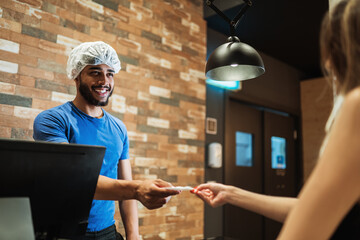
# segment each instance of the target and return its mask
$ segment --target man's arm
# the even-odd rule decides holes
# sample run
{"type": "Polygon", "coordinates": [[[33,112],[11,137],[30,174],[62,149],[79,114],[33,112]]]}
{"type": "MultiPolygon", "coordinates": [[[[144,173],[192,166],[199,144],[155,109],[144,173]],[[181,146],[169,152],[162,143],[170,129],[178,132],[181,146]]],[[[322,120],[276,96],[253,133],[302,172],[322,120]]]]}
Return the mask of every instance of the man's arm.
{"type": "MultiPolygon", "coordinates": [[[[120,200],[119,203],[119,207],[126,234],[126,239],[133,240],[138,240],[139,238],[138,215],[137,202],[134,200],[120,200]]],[[[130,161],[127,159],[125,160],[120,160],[118,166],[118,178],[121,179],[128,180],[132,180],[132,174],[130,161]]]]}
{"type": "Polygon", "coordinates": [[[298,200],[295,198],[283,197],[269,196],[248,191],[232,186],[225,185],[216,183],[210,183],[206,184],[203,184],[196,188],[194,192],[202,199],[211,206],[214,207],[220,206],[227,203],[249,210],[269,218],[280,222],[284,222],[284,221],[291,210],[296,205],[298,200]]]}
{"type": "Polygon", "coordinates": [[[94,197],[94,199],[99,200],[124,200],[135,199],[141,202],[146,208],[151,209],[159,208],[163,206],[166,202],[166,197],[179,194],[179,191],[167,189],[163,189],[166,187],[171,187],[171,184],[160,179],[152,180],[124,180],[112,179],[105,176],[100,175],[98,179],[97,185],[94,197]]]}

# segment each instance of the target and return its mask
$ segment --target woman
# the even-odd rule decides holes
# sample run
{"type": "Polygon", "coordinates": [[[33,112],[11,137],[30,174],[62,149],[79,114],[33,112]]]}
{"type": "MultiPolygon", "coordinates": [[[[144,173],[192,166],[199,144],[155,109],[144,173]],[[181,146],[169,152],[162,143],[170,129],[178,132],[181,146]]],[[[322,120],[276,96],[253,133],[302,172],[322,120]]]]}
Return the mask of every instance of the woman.
{"type": "Polygon", "coordinates": [[[235,187],[218,184],[203,184],[196,188],[194,193],[210,205],[215,207],[228,203],[253,211],[278,221],[285,222],[278,239],[339,239],[360,239],[360,0],[341,1],[324,19],[321,35],[321,50],[322,62],[327,78],[332,82],[336,95],[333,109],[326,126],[327,134],[320,152],[317,165],[297,198],[274,197],[253,193],[235,187]]]}

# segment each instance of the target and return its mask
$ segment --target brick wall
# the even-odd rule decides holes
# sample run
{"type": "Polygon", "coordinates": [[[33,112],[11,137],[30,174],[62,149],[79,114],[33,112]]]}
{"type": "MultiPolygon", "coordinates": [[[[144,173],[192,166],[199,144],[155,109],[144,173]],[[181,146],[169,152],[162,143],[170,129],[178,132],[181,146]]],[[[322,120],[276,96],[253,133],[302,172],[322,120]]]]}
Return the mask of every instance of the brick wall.
{"type": "Polygon", "coordinates": [[[321,145],[324,137],[325,137],[325,125],[331,111],[333,102],[333,96],[332,91],[328,84],[324,78],[317,78],[304,81],[301,82],[301,97],[302,119],[303,150],[303,158],[304,180],[307,179],[316,163],[321,145]]]}
{"type": "MultiPolygon", "coordinates": [[[[127,125],[130,141],[130,153],[134,179],[150,179],[161,178],[171,182],[175,185],[188,185],[195,186],[203,181],[205,97],[204,69],[206,49],[206,24],[202,17],[202,0],[44,0],[0,0],[0,137],[20,139],[32,139],[32,121],[39,112],[73,99],[76,90],[73,82],[67,79],[65,72],[67,57],[72,48],[82,42],[102,40],[114,47],[122,62],[122,69],[115,79],[115,89],[109,105],[105,109],[123,121],[127,125]]],[[[203,203],[189,193],[183,193],[179,196],[173,197],[166,207],[150,211],[145,209],[139,204],[140,231],[143,239],[201,239],[203,234],[203,203]]],[[[119,219],[118,211],[115,218],[119,219]]]]}

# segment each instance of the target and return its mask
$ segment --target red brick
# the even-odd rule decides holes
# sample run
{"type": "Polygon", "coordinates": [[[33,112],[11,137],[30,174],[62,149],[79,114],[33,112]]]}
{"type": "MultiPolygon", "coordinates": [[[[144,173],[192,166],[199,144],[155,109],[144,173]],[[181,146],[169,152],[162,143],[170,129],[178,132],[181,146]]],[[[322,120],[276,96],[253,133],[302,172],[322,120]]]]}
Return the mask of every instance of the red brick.
{"type": "Polygon", "coordinates": [[[32,107],[38,109],[44,110],[60,105],[60,104],[56,102],[52,102],[51,100],[47,100],[43,99],[34,98],[32,102],[32,107]]]}
{"type": "Polygon", "coordinates": [[[15,86],[17,85],[6,83],[0,82],[0,93],[10,94],[14,94],[15,92],[15,86]]]}
{"type": "MultiPolygon", "coordinates": [[[[142,30],[149,31],[149,32],[151,31],[151,27],[153,27],[149,24],[150,25],[146,24],[143,24],[145,23],[140,20],[140,21],[136,18],[130,18],[129,23],[132,26],[134,26],[142,30]]],[[[156,23],[156,21],[150,20],[150,22],[155,23],[156,23]]]]}
{"type": "Polygon", "coordinates": [[[77,14],[83,15],[87,17],[90,17],[92,13],[92,12],[88,7],[84,6],[77,1],[76,0],[75,6],[76,6],[74,10],[72,11],[76,11],[77,14]]]}
{"type": "Polygon", "coordinates": [[[101,40],[108,43],[115,42],[115,41],[117,37],[116,35],[112,34],[99,30],[95,28],[90,28],[90,36],[96,37],[99,40],[101,40]]]}
{"type": "Polygon", "coordinates": [[[142,48],[137,50],[142,50],[143,47],[150,47],[151,45],[151,40],[150,40],[146,38],[141,37],[137,35],[131,34],[129,34],[129,41],[131,41],[135,42],[137,46],[140,45],[141,47],[142,48]]]}
{"type": "Polygon", "coordinates": [[[18,95],[26,97],[35,98],[46,99],[50,99],[51,97],[51,92],[46,90],[39,89],[22,86],[18,86],[17,85],[15,94],[18,95]]]}
{"type": "Polygon", "coordinates": [[[127,99],[127,103],[130,103],[128,102],[129,98],[132,99],[136,99],[138,94],[138,91],[135,89],[124,89],[122,88],[115,82],[114,94],[118,94],[125,97],[127,99]]]}
{"type": "MultiPolygon", "coordinates": [[[[20,47],[20,53],[26,55],[40,58],[51,61],[55,61],[56,59],[56,54],[40,49],[36,47],[29,46],[24,44],[21,44],[20,47]]],[[[38,43],[39,45],[39,42],[38,43]]]]}
{"type": "MultiPolygon", "coordinates": [[[[161,148],[162,144],[163,144],[167,145],[166,144],[168,141],[168,136],[164,135],[152,134],[148,134],[148,142],[152,142],[159,143],[159,146],[158,150],[162,151],[167,150],[165,147],[162,149],[161,148]]],[[[169,145],[169,149],[168,150],[172,150],[172,149],[169,145]]]]}
{"type": "Polygon", "coordinates": [[[71,38],[72,38],[74,34],[74,30],[70,29],[71,28],[66,28],[59,25],[44,21],[42,21],[40,25],[40,29],[55,34],[57,34],[62,33],[60,34],[71,38]]]}
{"type": "Polygon", "coordinates": [[[64,103],[70,101],[72,101],[74,98],[74,96],[70,94],[57,92],[52,92],[51,96],[51,100],[59,103],[64,103]]]}
{"type": "Polygon", "coordinates": [[[169,112],[171,107],[168,105],[160,103],[152,102],[150,102],[149,105],[149,109],[154,111],[163,112],[169,112]]]}
{"type": "Polygon", "coordinates": [[[97,29],[102,29],[103,23],[87,17],[79,14],[75,14],[75,22],[78,23],[82,23],[82,24],[86,23],[87,26],[97,29]]]}
{"type": "Polygon", "coordinates": [[[143,0],[132,0],[131,2],[131,6],[134,5],[142,5],[143,4],[143,0]]]}
{"type": "Polygon", "coordinates": [[[163,151],[178,151],[178,146],[175,144],[169,144],[165,142],[163,143],[159,143],[159,147],[158,150],[163,151]]]}
{"type": "Polygon", "coordinates": [[[19,75],[15,74],[8,73],[6,72],[1,72],[0,70],[0,81],[7,83],[15,84],[18,85],[20,81],[19,80],[19,75]]]}
{"type": "Polygon", "coordinates": [[[23,13],[16,11],[4,8],[3,11],[3,16],[7,16],[4,18],[10,19],[13,21],[20,23],[27,26],[38,27],[39,27],[40,23],[40,19],[38,15],[37,17],[35,14],[36,9],[29,7],[26,12],[27,13],[23,13]]]}
{"type": "Polygon", "coordinates": [[[178,168],[177,166],[174,168],[168,168],[167,173],[170,175],[178,175],[176,176],[183,175],[187,175],[188,173],[188,169],[186,168],[178,168]]]}
{"type": "Polygon", "coordinates": [[[76,30],[73,34],[73,39],[78,40],[82,42],[87,41],[99,41],[99,39],[95,36],[91,36],[87,34],[82,33],[77,31],[76,30]]]}
{"type": "Polygon", "coordinates": [[[20,85],[28,87],[35,87],[35,78],[29,76],[21,75],[20,76],[20,85]]]}
{"type": "Polygon", "coordinates": [[[66,49],[67,48],[63,45],[62,45],[48,41],[41,39],[39,41],[39,48],[47,52],[55,53],[56,54],[65,55],[66,49]]]}
{"type": "Polygon", "coordinates": [[[144,218],[143,225],[141,226],[154,225],[166,223],[165,216],[153,216],[155,217],[148,218],[144,218]]]}
{"type": "Polygon", "coordinates": [[[39,39],[35,38],[34,37],[19,33],[13,32],[11,34],[11,39],[12,41],[21,43],[21,45],[25,45],[34,47],[38,47],[39,41],[39,39]]]}
{"type": "Polygon", "coordinates": [[[40,0],[23,0],[21,1],[37,8],[40,8],[42,5],[42,1],[40,0]]]}
{"type": "Polygon", "coordinates": [[[108,8],[104,8],[104,16],[105,16],[109,17],[118,21],[125,22],[129,23],[128,22],[129,17],[127,16],[126,12],[122,11],[119,11],[117,12],[113,10],[108,8]]]}
{"type": "Polygon", "coordinates": [[[185,218],[185,216],[183,215],[169,215],[171,216],[166,216],[166,222],[170,223],[174,223],[175,221],[175,223],[184,222],[185,218]]]}
{"type": "Polygon", "coordinates": [[[22,13],[26,13],[29,8],[27,5],[21,2],[16,1],[12,0],[8,0],[6,1],[1,1],[0,4],[1,7],[13,10],[14,11],[22,13]]]}
{"type": "MultiPolygon", "coordinates": [[[[130,9],[120,5],[118,7],[118,12],[122,12],[121,13],[129,18],[136,18],[137,15],[136,12],[135,12],[130,9]]],[[[127,21],[126,23],[128,23],[127,21]]]]}
{"type": "Polygon", "coordinates": [[[2,18],[0,18],[0,28],[8,29],[9,30],[19,33],[21,32],[21,23],[16,22],[2,18]]]}
{"type": "Polygon", "coordinates": [[[0,137],[3,138],[10,138],[11,136],[11,127],[6,127],[0,126],[0,137]]]}
{"type": "Polygon", "coordinates": [[[32,108],[23,107],[15,106],[14,109],[14,116],[21,118],[28,119],[32,120],[33,121],[37,115],[41,112],[41,110],[32,108]]]}
{"type": "Polygon", "coordinates": [[[163,151],[155,150],[147,150],[146,153],[146,157],[153,158],[167,158],[167,152],[163,151]]]}
{"type": "Polygon", "coordinates": [[[21,118],[19,118],[12,116],[4,115],[0,114],[0,126],[5,127],[11,127],[28,129],[30,125],[30,120],[21,118]]]}
{"type": "Polygon", "coordinates": [[[0,38],[2,39],[9,40],[10,42],[11,38],[11,35],[12,31],[8,29],[4,28],[0,28],[0,38]]]}
{"type": "Polygon", "coordinates": [[[141,29],[137,27],[133,26],[126,22],[121,22],[120,20],[117,24],[117,28],[119,28],[120,29],[136,35],[141,35],[141,29]]]}
{"type": "Polygon", "coordinates": [[[54,81],[58,82],[57,83],[69,86],[75,86],[74,80],[70,80],[66,75],[61,73],[56,73],[55,71],[54,76],[54,81]]]}
{"type": "Polygon", "coordinates": [[[134,122],[134,124],[137,120],[137,117],[133,115],[129,114],[125,114],[124,117],[123,121],[126,122],[134,122]]]}
{"type": "Polygon", "coordinates": [[[20,65],[19,73],[25,75],[31,76],[36,78],[40,78],[49,80],[53,80],[54,78],[54,73],[52,72],[46,71],[41,69],[29,67],[28,66],[20,65]]]}
{"type": "Polygon", "coordinates": [[[5,51],[0,50],[0,59],[2,60],[20,64],[28,65],[29,66],[36,67],[37,65],[37,59],[36,57],[28,56],[30,55],[17,54],[5,51]]]}
{"type": "Polygon", "coordinates": [[[56,57],[56,62],[64,66],[68,66],[67,65],[68,56],[63,55],[59,54],[57,54],[56,57]]]}
{"type": "Polygon", "coordinates": [[[60,20],[58,16],[51,13],[50,13],[43,11],[37,11],[36,14],[40,16],[41,16],[41,21],[44,21],[55,24],[59,24],[60,22],[60,20]]]}
{"type": "Polygon", "coordinates": [[[1,115],[5,115],[12,116],[14,113],[14,106],[10,105],[0,104],[0,113],[1,115]]]}
{"type": "Polygon", "coordinates": [[[73,22],[75,22],[75,20],[76,18],[74,13],[66,9],[61,8],[57,8],[56,11],[57,15],[62,18],[65,19],[69,20],[73,22]]]}

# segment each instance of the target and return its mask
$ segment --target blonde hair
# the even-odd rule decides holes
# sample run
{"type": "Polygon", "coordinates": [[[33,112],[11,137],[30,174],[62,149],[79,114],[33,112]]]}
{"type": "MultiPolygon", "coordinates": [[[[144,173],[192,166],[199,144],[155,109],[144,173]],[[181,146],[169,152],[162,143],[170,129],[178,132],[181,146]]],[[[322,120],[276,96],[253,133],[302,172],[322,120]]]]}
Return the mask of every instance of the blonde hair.
{"type": "Polygon", "coordinates": [[[331,132],[332,126],[341,108],[345,95],[353,89],[360,86],[360,4],[360,0],[341,0],[334,8],[331,12],[326,15],[323,21],[322,26],[320,42],[321,56],[321,64],[323,67],[324,74],[328,80],[332,85],[334,89],[334,101],[333,108],[325,127],[326,135],[319,153],[322,153],[331,132]],[[330,71],[325,67],[330,66],[330,71]]]}

